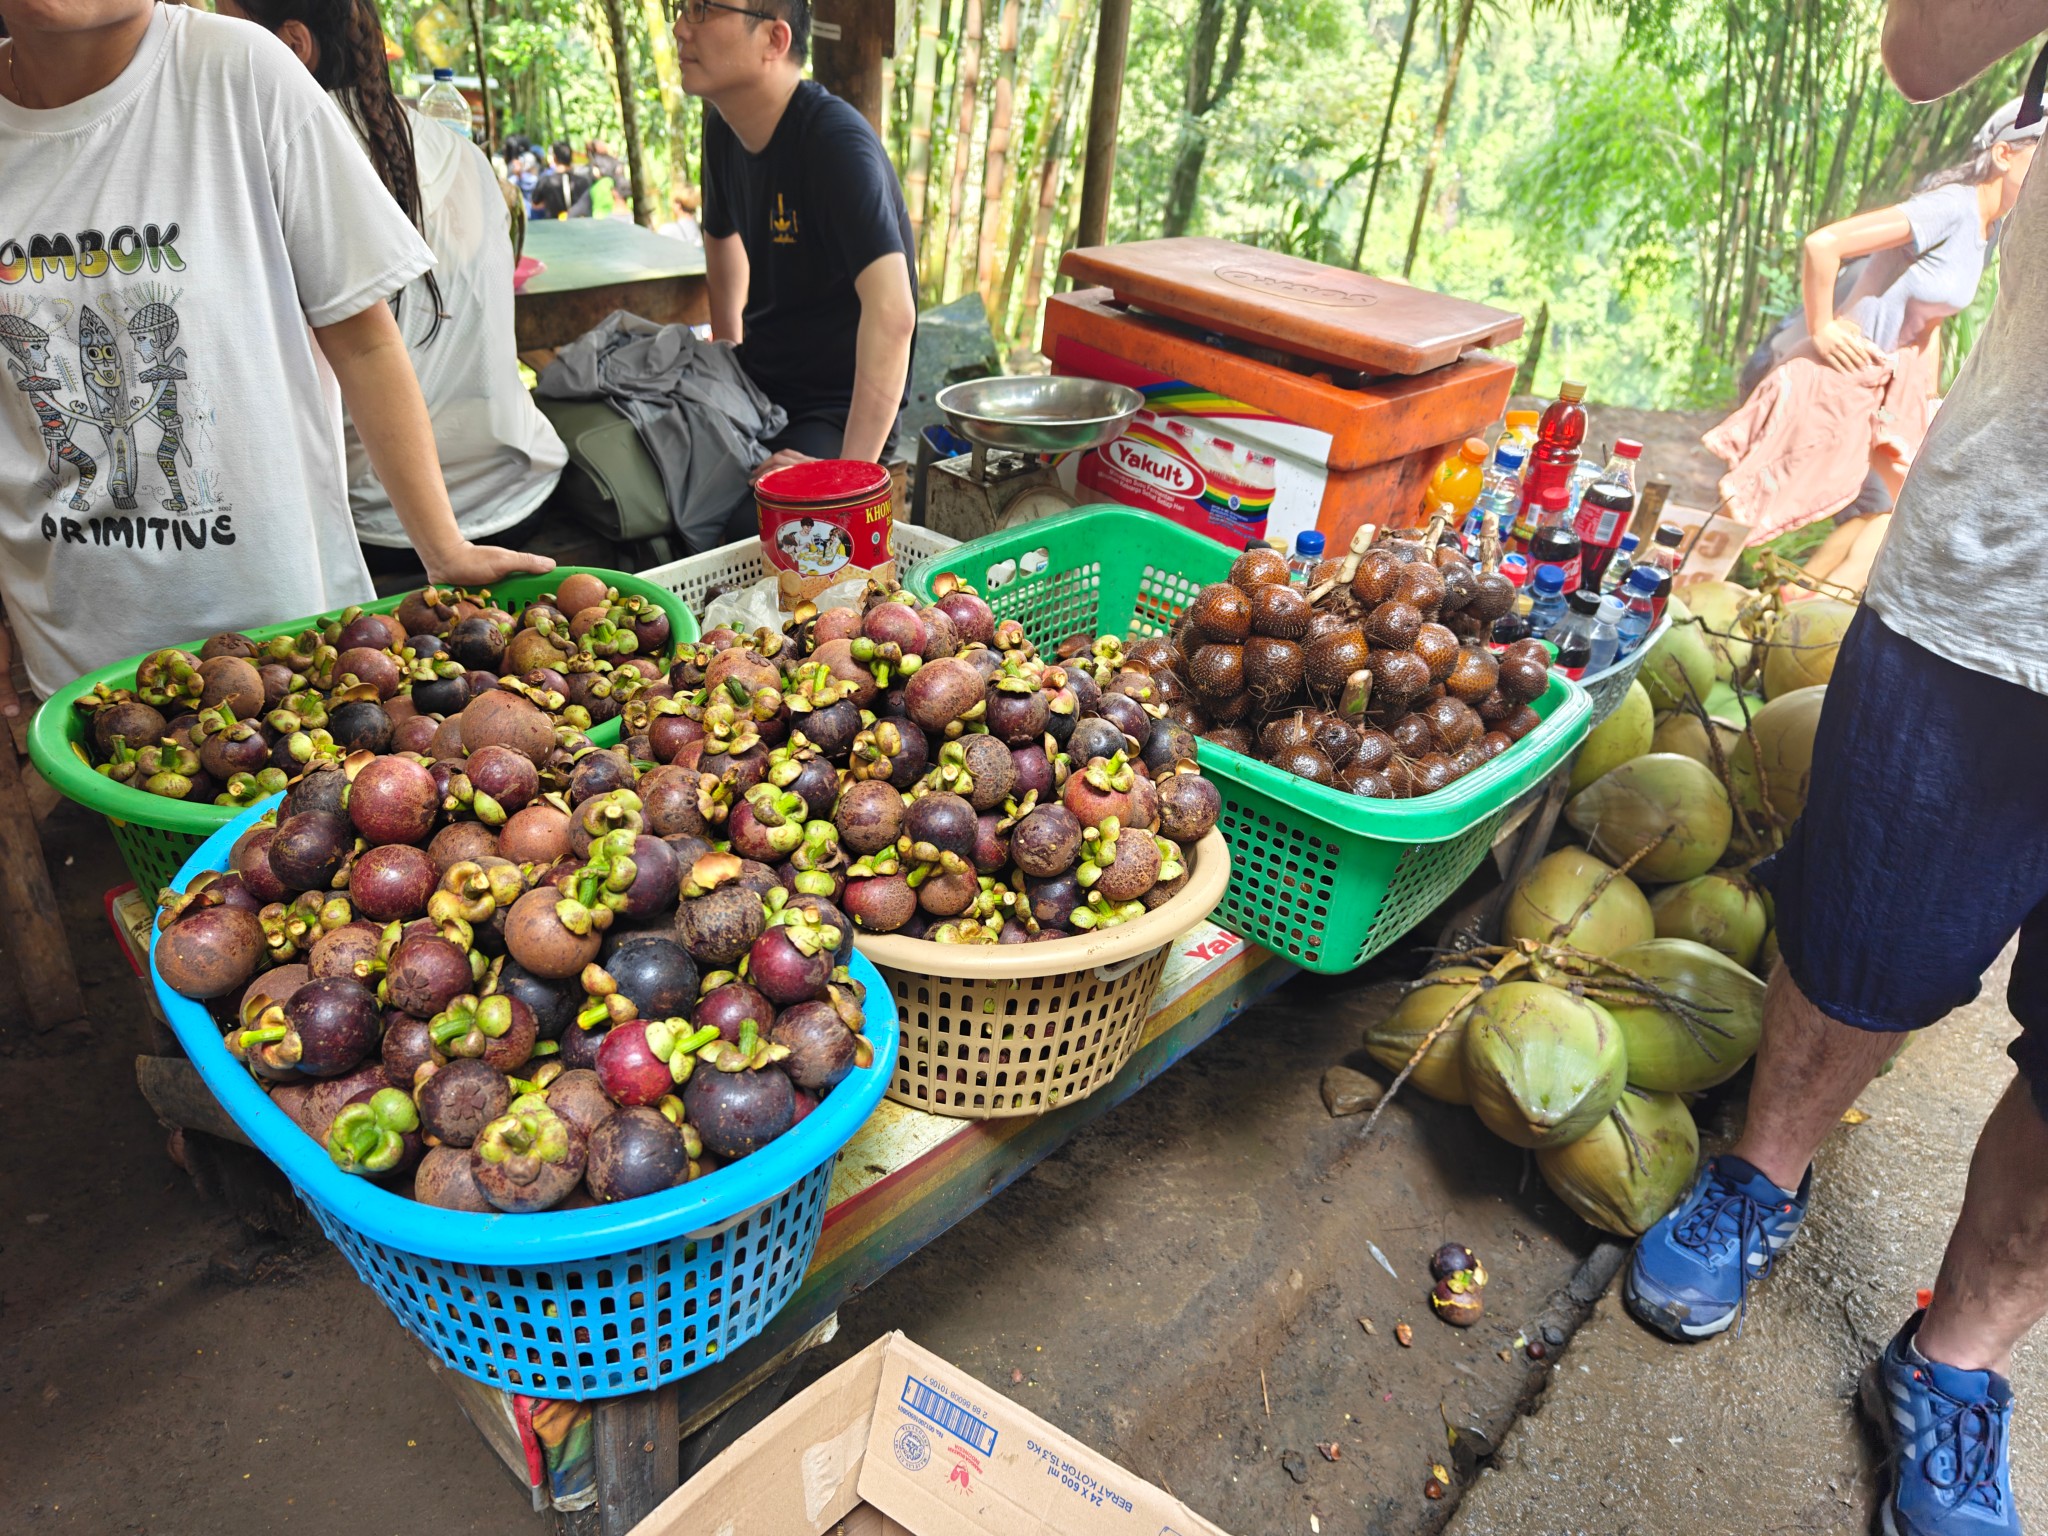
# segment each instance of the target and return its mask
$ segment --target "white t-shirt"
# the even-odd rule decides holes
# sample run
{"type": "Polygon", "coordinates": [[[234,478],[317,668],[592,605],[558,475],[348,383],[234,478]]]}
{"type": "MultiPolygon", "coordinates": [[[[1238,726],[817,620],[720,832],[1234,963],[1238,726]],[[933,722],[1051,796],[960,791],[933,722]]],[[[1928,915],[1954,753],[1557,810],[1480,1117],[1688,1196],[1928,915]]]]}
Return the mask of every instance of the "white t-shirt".
{"type": "Polygon", "coordinates": [[[0,583],[34,687],[45,694],[87,671],[150,648],[368,600],[374,592],[349,519],[339,391],[309,328],[339,323],[384,300],[429,267],[432,257],[377,177],[339,111],[285,46],[258,26],[182,6],[158,6],[133,60],[108,87],[66,107],[36,112],[0,98],[0,583]]]}
{"type": "MultiPolygon", "coordinates": [[[[405,291],[398,315],[432,420],[441,467],[460,530],[474,542],[510,528],[537,510],[552,491],[567,461],[567,450],[520,380],[514,340],[513,255],[506,202],[487,156],[458,133],[406,107],[415,147],[425,230],[446,317],[429,343],[432,297],[424,281],[415,280],[405,291]]],[[[410,543],[352,428],[348,434],[350,504],[359,536],[368,544],[406,548],[410,543]]]]}
{"type": "Polygon", "coordinates": [[[2037,169],[2026,181],[2001,238],[1998,288],[1990,317],[1932,423],[1898,499],[1886,544],[1866,589],[1866,599],[1893,631],[1962,666],[2048,694],[2048,635],[2037,620],[2048,592],[2048,477],[2043,473],[2041,359],[2048,354],[2048,173],[2037,169]]]}

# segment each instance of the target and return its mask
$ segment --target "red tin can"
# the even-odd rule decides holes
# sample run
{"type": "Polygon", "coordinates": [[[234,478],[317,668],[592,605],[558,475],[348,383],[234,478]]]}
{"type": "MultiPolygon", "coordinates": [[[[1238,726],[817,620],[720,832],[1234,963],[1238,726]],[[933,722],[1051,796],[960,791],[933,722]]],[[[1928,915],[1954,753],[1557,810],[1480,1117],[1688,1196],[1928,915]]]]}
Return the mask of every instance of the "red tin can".
{"type": "Polygon", "coordinates": [[[794,464],[763,477],[755,488],[764,557],[778,575],[782,607],[792,608],[837,583],[863,574],[893,586],[896,576],[893,558],[891,477],[887,469],[877,463],[849,460],[817,460],[794,464]]]}

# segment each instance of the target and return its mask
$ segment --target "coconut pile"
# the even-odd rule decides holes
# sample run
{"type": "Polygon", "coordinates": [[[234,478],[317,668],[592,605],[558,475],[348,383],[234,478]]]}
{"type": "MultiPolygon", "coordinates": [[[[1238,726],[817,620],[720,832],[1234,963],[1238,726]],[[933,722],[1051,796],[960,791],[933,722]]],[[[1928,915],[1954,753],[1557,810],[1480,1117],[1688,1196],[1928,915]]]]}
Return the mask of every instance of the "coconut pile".
{"type": "Polygon", "coordinates": [[[1787,605],[1727,582],[1695,584],[1619,707],[1589,735],[1574,763],[1561,832],[1572,839],[1548,854],[1507,899],[1500,941],[1432,969],[1366,1038],[1368,1052],[1434,1098],[1470,1106],[1496,1135],[1533,1151],[1548,1185],[1587,1222],[1617,1235],[1638,1236],[1666,1212],[1693,1178],[1700,1146],[1688,1100],[1731,1079],[1753,1056],[1762,1030],[1763,979],[1777,956],[1770,897],[1750,872],[1781,845],[1808,794],[1814,737],[1834,659],[1854,608],[1825,598],[1787,605]]]}

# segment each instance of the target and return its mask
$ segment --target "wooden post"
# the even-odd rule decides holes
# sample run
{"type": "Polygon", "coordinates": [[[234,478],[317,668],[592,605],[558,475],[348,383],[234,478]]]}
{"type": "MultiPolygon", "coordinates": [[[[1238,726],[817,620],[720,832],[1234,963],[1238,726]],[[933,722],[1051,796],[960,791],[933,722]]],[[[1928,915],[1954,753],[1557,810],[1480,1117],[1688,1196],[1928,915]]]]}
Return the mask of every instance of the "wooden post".
{"type": "Polygon", "coordinates": [[[856,107],[880,135],[885,119],[882,61],[896,52],[896,5],[889,0],[833,0],[828,12],[814,21],[813,72],[819,83],[856,107]]]}
{"type": "Polygon", "coordinates": [[[1076,244],[1085,247],[1105,244],[1114,179],[1117,138],[1130,31],[1130,0],[1102,0],[1099,22],[1076,244]]]}
{"type": "Polygon", "coordinates": [[[20,1004],[36,1031],[46,1031],[87,1015],[69,947],[46,866],[34,812],[27,795],[13,739],[0,740],[0,920],[4,922],[18,977],[20,1004]]]}
{"type": "Polygon", "coordinates": [[[672,1383],[654,1391],[601,1400],[593,1406],[594,1452],[602,1536],[626,1536],[681,1483],[677,1385],[672,1383]]]}

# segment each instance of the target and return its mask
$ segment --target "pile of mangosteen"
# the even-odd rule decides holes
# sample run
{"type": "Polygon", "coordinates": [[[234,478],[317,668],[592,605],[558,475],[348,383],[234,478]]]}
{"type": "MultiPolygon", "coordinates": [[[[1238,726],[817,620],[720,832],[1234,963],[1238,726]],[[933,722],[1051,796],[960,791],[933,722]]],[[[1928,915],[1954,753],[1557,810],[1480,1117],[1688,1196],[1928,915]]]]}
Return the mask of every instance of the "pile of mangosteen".
{"type": "Polygon", "coordinates": [[[494,687],[449,714],[425,748],[318,762],[296,775],[282,801],[235,841],[228,867],[161,896],[154,963],[166,986],[211,1005],[227,1048],[340,1166],[442,1208],[523,1212],[651,1195],[747,1155],[788,1131],[873,1053],[863,1034],[863,988],[848,975],[850,921],[828,897],[795,889],[791,871],[712,845],[712,823],[668,810],[674,794],[639,776],[647,742],[600,749],[516,692],[494,687]]]}
{"type": "Polygon", "coordinates": [[[1514,605],[1515,589],[1499,572],[1478,568],[1457,548],[1413,534],[1386,536],[1346,556],[1321,562],[1303,585],[1290,585],[1288,562],[1275,549],[1254,546],[1232,563],[1227,580],[1201,588],[1165,638],[1133,646],[1130,659],[1153,673],[1155,701],[1202,739],[1323,785],[1368,798],[1406,798],[1435,792],[1499,756],[1542,724],[1531,703],[1549,687],[1549,653],[1539,641],[1522,641],[1497,654],[1487,644],[1492,623],[1514,605]]]}
{"type": "Polygon", "coordinates": [[[409,752],[432,757],[443,723],[483,693],[505,688],[534,704],[560,726],[583,731],[616,717],[627,702],[646,693],[665,693],[671,624],[663,607],[639,595],[622,595],[596,576],[576,572],[516,613],[494,603],[489,593],[430,588],[405,596],[393,614],[352,608],[320,627],[260,642],[232,630],[211,637],[196,654],[172,648],[153,652],[138,665],[133,688],[96,687],[75,701],[86,721],[87,758],[103,776],[150,793],[194,802],[246,807],[283,790],[296,775],[357,753],[409,752]]]}

